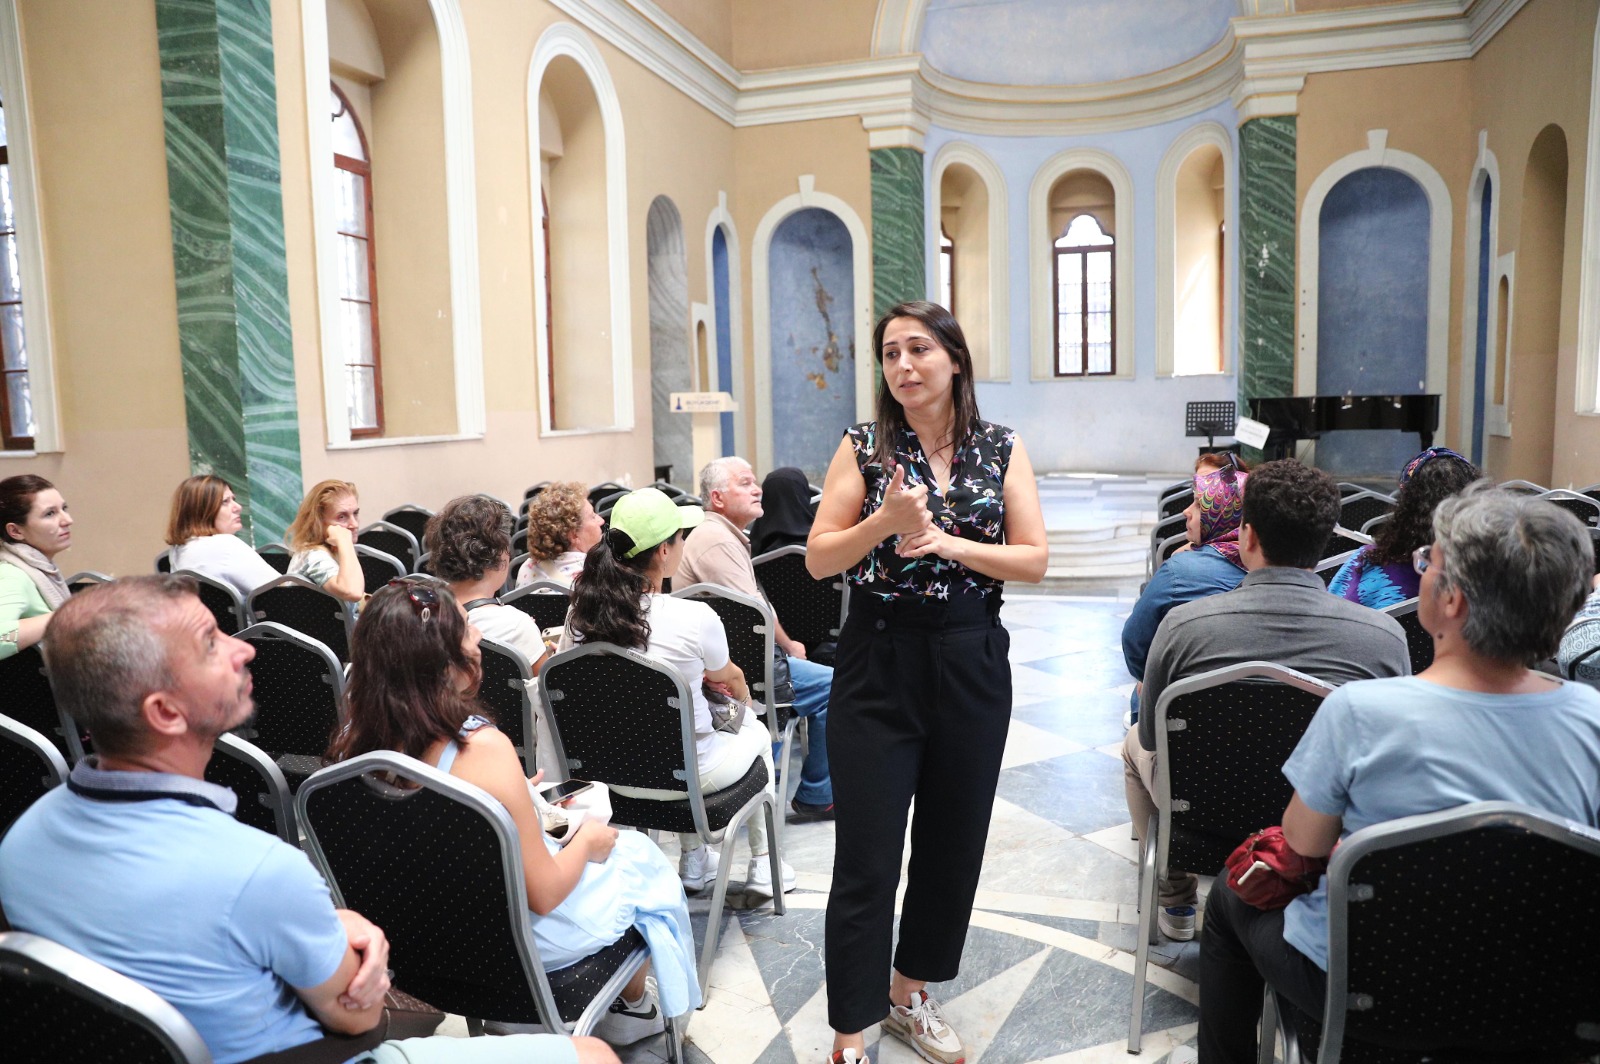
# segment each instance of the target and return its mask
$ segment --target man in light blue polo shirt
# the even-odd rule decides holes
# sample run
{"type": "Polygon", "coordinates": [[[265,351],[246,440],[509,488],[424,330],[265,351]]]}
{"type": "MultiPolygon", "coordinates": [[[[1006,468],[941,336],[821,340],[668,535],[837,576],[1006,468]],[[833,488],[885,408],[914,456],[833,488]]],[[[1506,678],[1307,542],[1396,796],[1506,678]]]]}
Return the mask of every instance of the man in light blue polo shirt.
{"type": "MultiPolygon", "coordinates": [[[[1435,643],[1434,664],[1418,676],[1350,682],[1328,696],[1283,770],[1296,789],[1282,822],[1286,841],[1300,854],[1322,858],[1347,834],[1374,824],[1480,801],[1513,801],[1592,826],[1600,826],[1600,694],[1582,684],[1561,682],[1529,668],[1554,653],[1566,625],[1583,599],[1594,561],[1589,536],[1578,520],[1548,502],[1491,488],[1482,481],[1437,508],[1432,546],[1418,550],[1419,616],[1435,643]]],[[[1241,901],[1220,876],[1208,900],[1201,950],[1199,1060],[1207,1064],[1254,1061],[1263,979],[1309,1015],[1322,1015],[1328,953],[1326,882],[1280,911],[1262,912],[1241,901]]],[[[1174,1062],[1195,1059],[1186,1048],[1171,1055],[1174,1062]]]]}
{"type": "MultiPolygon", "coordinates": [[[[70,599],[52,618],[45,647],[58,704],[92,734],[97,754],[76,765],[67,784],[48,793],[17,820],[0,846],[0,903],[13,927],[50,938],[150,988],[185,1014],[221,1064],[299,1046],[332,1033],[358,1035],[377,1027],[388,987],[388,945],[381,930],[352,910],[335,910],[327,887],[302,852],[233,818],[235,794],[202,779],[217,736],[251,716],[250,645],[221,632],[186,579],[142,576],[101,586],[70,599]]],[[[358,1059],[389,1064],[455,1061],[615,1064],[616,1057],[602,1041],[541,1035],[470,1039],[429,1038],[382,1043],[358,1059]]]]}

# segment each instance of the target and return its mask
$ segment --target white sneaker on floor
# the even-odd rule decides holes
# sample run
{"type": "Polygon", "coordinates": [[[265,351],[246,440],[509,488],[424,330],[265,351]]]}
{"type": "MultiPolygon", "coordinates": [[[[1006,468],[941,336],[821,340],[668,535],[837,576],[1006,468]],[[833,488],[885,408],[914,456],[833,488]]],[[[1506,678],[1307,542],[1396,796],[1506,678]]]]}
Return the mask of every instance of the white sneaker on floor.
{"type": "Polygon", "coordinates": [[[1180,1046],[1173,1049],[1166,1059],[1168,1064],[1198,1064],[1198,1054],[1196,1049],[1186,1046],[1180,1046]]]}
{"type": "Polygon", "coordinates": [[[680,865],[679,872],[685,891],[696,892],[713,883],[719,870],[719,854],[711,846],[703,845],[695,849],[683,852],[680,856],[680,865]]]}
{"type": "Polygon", "coordinates": [[[643,998],[638,1003],[629,1003],[622,997],[617,998],[595,1025],[592,1034],[613,1046],[626,1046],[665,1031],[666,1020],[659,1006],[654,977],[648,977],[643,998]]]}
{"type": "MultiPolygon", "coordinates": [[[[747,872],[745,889],[746,893],[767,897],[773,897],[770,857],[766,854],[752,857],[747,872]]],[[[783,887],[783,893],[793,892],[796,885],[796,876],[793,868],[786,862],[781,862],[783,887]]]]}
{"type": "Polygon", "coordinates": [[[826,1059],[825,1064],[871,1064],[863,1050],[857,1050],[853,1048],[848,1048],[831,1053],[826,1059]]]}
{"type": "Polygon", "coordinates": [[[1196,908],[1192,905],[1159,908],[1157,916],[1158,928],[1162,935],[1172,941],[1181,942],[1193,941],[1196,931],[1196,908]]]}
{"type": "Polygon", "coordinates": [[[882,1030],[899,1038],[907,1044],[920,1056],[934,1064],[964,1064],[965,1054],[959,1036],[944,1018],[937,1002],[923,991],[914,991],[911,996],[911,1007],[894,1005],[882,1023],[882,1030]]]}

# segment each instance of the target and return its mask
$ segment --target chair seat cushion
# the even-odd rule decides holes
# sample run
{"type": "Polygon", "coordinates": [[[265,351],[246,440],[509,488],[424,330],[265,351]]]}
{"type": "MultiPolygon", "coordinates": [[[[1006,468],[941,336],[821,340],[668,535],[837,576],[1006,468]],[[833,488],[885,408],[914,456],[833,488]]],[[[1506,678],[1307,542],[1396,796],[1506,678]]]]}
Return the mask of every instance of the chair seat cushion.
{"type": "Polygon", "coordinates": [[[589,1003],[602,987],[633,953],[649,948],[637,928],[630,928],[624,935],[608,947],[574,964],[547,974],[552,992],[563,1021],[569,1025],[575,1023],[589,1003]]]}
{"type": "MultiPolygon", "coordinates": [[[[628,797],[613,790],[611,794],[614,823],[641,828],[686,833],[696,833],[690,802],[687,797],[677,802],[628,797]]],[[[764,761],[758,758],[738,782],[720,791],[703,795],[708,824],[712,831],[721,831],[737,812],[768,786],[768,775],[764,761]]]]}

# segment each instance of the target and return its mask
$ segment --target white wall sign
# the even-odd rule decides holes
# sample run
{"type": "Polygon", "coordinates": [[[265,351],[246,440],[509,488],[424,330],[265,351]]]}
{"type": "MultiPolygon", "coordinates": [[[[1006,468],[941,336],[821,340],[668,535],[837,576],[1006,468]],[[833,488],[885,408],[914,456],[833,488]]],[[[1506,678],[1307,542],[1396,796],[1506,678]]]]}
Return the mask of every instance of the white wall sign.
{"type": "Polygon", "coordinates": [[[735,411],[737,406],[730,393],[722,391],[713,392],[670,392],[670,410],[675,413],[718,413],[735,411]]]}

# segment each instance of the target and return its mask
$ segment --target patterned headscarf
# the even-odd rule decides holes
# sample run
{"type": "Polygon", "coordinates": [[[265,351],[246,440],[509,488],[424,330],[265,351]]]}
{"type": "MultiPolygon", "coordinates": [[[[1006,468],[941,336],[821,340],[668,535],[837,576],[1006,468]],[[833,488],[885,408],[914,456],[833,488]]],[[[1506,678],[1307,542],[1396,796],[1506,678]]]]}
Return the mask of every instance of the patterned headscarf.
{"type": "Polygon", "coordinates": [[[1194,476],[1195,501],[1199,508],[1200,526],[1200,546],[1210,546],[1232,564],[1243,569],[1238,541],[1246,474],[1238,470],[1229,457],[1229,465],[1221,469],[1194,476]]]}
{"type": "Polygon", "coordinates": [[[1413,476],[1418,469],[1432,460],[1439,458],[1448,458],[1456,460],[1471,468],[1475,468],[1469,459],[1451,449],[1443,447],[1430,447],[1417,455],[1406,464],[1399,478],[1399,485],[1403,487],[1413,476]]]}

